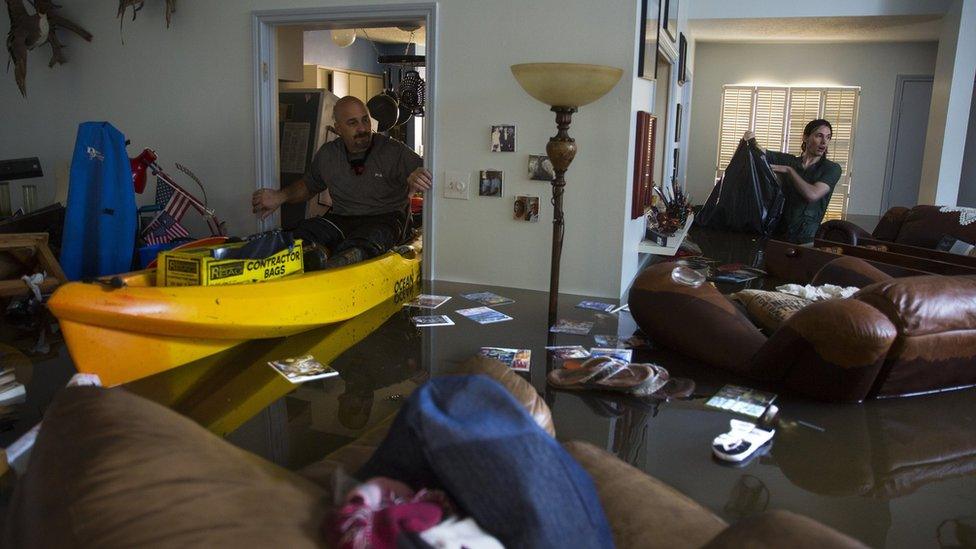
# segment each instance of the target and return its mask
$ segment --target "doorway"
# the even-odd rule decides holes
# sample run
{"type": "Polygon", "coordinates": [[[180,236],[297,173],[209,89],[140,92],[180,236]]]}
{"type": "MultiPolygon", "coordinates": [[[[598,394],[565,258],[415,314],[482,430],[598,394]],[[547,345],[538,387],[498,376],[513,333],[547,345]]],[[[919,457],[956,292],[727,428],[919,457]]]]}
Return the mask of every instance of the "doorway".
{"type": "MultiPolygon", "coordinates": [[[[422,25],[425,30],[424,50],[426,67],[426,92],[424,124],[426,128],[422,141],[424,164],[434,173],[437,145],[433,133],[436,113],[430,106],[435,104],[436,86],[437,5],[433,3],[412,3],[399,6],[377,6],[331,7],[258,11],[252,13],[252,30],[254,55],[255,117],[255,171],[257,188],[279,188],[280,169],[278,116],[279,112],[277,38],[277,29],[288,27],[312,27],[326,30],[337,29],[391,27],[422,25]]],[[[432,267],[435,250],[433,210],[436,200],[435,193],[428,191],[423,210],[424,281],[429,281],[435,276],[432,267]]],[[[261,221],[261,231],[281,227],[280,211],[261,221]]]]}
{"type": "Polygon", "coordinates": [[[897,75],[894,102],[880,214],[895,206],[913,207],[917,204],[922,167],[922,163],[933,83],[933,75],[897,75]]]}

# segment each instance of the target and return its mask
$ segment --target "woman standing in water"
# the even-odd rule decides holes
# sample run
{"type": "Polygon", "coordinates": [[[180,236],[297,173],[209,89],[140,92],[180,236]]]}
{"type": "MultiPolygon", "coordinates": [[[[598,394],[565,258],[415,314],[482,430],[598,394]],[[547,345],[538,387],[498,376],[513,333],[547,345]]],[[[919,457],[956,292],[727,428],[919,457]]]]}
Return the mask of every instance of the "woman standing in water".
{"type": "MultiPolygon", "coordinates": [[[[773,171],[783,175],[785,203],[782,216],[775,234],[792,241],[803,242],[812,240],[823,219],[833,191],[842,174],[840,165],[827,159],[828,146],[832,136],[832,125],[825,119],[816,119],[807,123],[804,129],[800,156],[774,151],[766,151],[766,157],[773,171]]],[[[742,138],[747,141],[755,137],[753,131],[746,131],[742,138]]]]}

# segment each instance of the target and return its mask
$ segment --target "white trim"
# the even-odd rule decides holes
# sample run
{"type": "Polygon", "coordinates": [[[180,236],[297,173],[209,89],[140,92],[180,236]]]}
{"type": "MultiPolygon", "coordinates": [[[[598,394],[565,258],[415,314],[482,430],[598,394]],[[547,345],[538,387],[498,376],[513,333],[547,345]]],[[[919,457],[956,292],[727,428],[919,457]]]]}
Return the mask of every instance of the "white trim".
{"type": "MultiPolygon", "coordinates": [[[[439,145],[434,135],[436,111],[432,106],[436,104],[438,35],[437,28],[439,9],[437,1],[388,5],[346,6],[252,11],[253,73],[255,105],[255,166],[256,188],[276,188],[278,179],[278,136],[275,106],[278,100],[274,97],[276,86],[274,27],[281,25],[299,25],[307,23],[332,24],[336,27],[368,26],[377,22],[390,23],[400,19],[405,23],[423,19],[426,29],[426,94],[427,106],[425,114],[424,164],[433,174],[439,145]]],[[[434,279],[435,251],[433,210],[437,203],[437,193],[429,191],[425,197],[424,220],[424,259],[423,280],[428,282],[434,279]]],[[[280,215],[276,212],[261,222],[260,229],[265,230],[280,226],[280,215]]]]}

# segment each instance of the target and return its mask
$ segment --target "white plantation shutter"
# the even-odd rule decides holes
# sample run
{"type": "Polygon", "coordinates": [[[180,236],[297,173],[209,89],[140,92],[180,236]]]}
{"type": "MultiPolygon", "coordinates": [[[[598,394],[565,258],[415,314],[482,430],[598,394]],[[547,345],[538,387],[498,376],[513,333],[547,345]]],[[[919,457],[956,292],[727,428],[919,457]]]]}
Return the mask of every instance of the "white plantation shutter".
{"type": "Polygon", "coordinates": [[[756,135],[757,142],[762,149],[781,150],[783,143],[783,137],[787,116],[786,108],[787,102],[787,91],[782,88],[756,88],[756,104],[753,129],[756,135]]]}
{"type": "Polygon", "coordinates": [[[790,92],[789,114],[790,118],[787,142],[787,148],[783,151],[798,156],[802,154],[801,146],[803,129],[808,122],[821,117],[821,104],[822,92],[818,89],[792,88],[790,92]]]}
{"type": "Polygon", "coordinates": [[[846,211],[850,192],[850,183],[853,174],[851,165],[853,145],[855,119],[859,94],[857,90],[849,89],[829,89],[824,91],[824,106],[821,118],[831,121],[833,132],[827,155],[829,159],[841,165],[842,175],[833,193],[824,220],[841,218],[846,211]]]}
{"type": "Polygon", "coordinates": [[[721,114],[720,141],[717,168],[720,178],[735,151],[742,134],[752,126],[752,111],[754,100],[752,87],[741,87],[727,86],[724,91],[722,99],[721,114]]]}
{"type": "Polygon", "coordinates": [[[860,89],[856,87],[823,88],[775,86],[725,86],[723,90],[718,161],[716,176],[721,178],[743,134],[748,129],[753,129],[760,146],[767,149],[783,151],[797,156],[801,155],[802,132],[807,122],[821,117],[831,122],[834,130],[827,157],[841,166],[842,175],[834,191],[824,220],[842,217],[846,210],[851,187],[854,134],[860,89]]]}

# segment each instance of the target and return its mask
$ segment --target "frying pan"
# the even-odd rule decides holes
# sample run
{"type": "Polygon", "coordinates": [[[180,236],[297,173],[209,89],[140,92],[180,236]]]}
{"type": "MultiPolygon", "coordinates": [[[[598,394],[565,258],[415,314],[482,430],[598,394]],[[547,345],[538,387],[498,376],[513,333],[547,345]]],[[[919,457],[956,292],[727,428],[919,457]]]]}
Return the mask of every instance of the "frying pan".
{"type": "MultiPolygon", "coordinates": [[[[366,103],[371,115],[378,123],[377,131],[384,133],[396,125],[399,114],[399,108],[398,101],[384,90],[371,98],[366,103]]],[[[384,85],[388,84],[389,76],[388,71],[384,73],[384,85]]]]}

